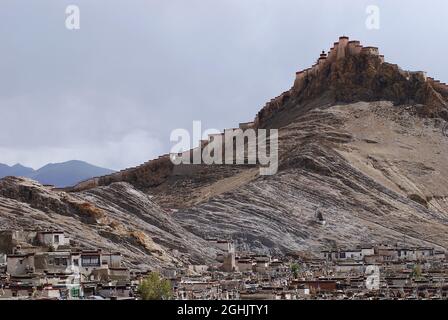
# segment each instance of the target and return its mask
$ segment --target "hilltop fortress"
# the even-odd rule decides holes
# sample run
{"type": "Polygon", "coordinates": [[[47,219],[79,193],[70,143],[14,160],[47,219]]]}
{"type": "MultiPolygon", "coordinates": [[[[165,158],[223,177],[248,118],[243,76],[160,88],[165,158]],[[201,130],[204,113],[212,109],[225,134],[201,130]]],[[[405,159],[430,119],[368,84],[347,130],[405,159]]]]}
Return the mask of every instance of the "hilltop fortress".
{"type": "Polygon", "coordinates": [[[359,41],[350,41],[349,37],[342,36],[327,53],[323,50],[317,61],[312,67],[296,72],[296,77],[292,88],[273,99],[264,106],[257,115],[254,122],[256,126],[265,127],[271,117],[289,104],[297,104],[306,105],[321,97],[325,97],[320,104],[329,104],[338,102],[347,103],[361,101],[389,100],[399,104],[419,104],[426,105],[426,109],[422,111],[422,115],[433,117],[440,117],[448,119],[447,106],[448,88],[446,84],[427,76],[426,72],[420,71],[413,72],[401,69],[398,65],[385,62],[385,56],[381,55],[379,49],[371,46],[363,47],[359,41]]]}
{"type": "MultiPolygon", "coordinates": [[[[419,112],[422,117],[438,117],[448,120],[448,86],[444,83],[429,77],[422,71],[413,72],[402,70],[398,65],[385,62],[385,57],[381,55],[378,48],[369,46],[363,47],[359,41],[351,41],[347,36],[342,36],[327,53],[323,50],[314,66],[297,72],[292,88],[267,103],[258,113],[252,122],[240,123],[239,128],[243,130],[249,128],[279,128],[288,123],[294,116],[316,107],[329,106],[336,103],[348,103],[360,101],[373,101],[386,100],[391,101],[398,105],[421,105],[419,112]]],[[[170,177],[175,176],[192,176],[206,171],[210,175],[219,174],[219,178],[233,176],[240,166],[213,165],[215,170],[211,172],[205,165],[173,165],[170,154],[166,154],[133,168],[129,168],[113,174],[87,180],[68,190],[73,191],[79,191],[103,185],[108,185],[114,182],[126,181],[143,188],[151,188],[160,185],[170,177]]],[[[199,147],[188,151],[191,155],[202,151],[216,134],[209,136],[208,140],[202,140],[199,147]]]]}

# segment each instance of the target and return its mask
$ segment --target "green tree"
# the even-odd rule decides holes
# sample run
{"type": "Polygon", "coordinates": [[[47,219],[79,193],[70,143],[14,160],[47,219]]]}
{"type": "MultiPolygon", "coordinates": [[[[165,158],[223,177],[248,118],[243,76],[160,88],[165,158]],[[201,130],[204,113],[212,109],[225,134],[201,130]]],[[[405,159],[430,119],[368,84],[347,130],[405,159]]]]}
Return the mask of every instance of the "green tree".
{"type": "Polygon", "coordinates": [[[415,265],[412,272],[412,276],[416,279],[417,279],[421,278],[422,274],[422,269],[420,265],[415,265]]]}
{"type": "Polygon", "coordinates": [[[295,279],[297,279],[300,271],[300,267],[297,263],[293,263],[291,266],[291,271],[293,274],[295,279]]]}
{"type": "Polygon", "coordinates": [[[172,296],[172,288],[170,283],[167,279],[162,279],[158,273],[150,273],[141,283],[138,288],[138,292],[143,300],[169,300],[172,296]]]}

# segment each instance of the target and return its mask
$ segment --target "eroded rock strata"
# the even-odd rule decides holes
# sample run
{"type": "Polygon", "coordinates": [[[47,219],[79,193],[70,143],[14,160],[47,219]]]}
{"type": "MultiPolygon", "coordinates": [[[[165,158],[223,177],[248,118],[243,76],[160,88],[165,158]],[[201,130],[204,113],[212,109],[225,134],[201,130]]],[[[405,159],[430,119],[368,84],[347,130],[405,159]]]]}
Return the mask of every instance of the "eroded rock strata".
{"type": "Polygon", "coordinates": [[[440,248],[448,247],[448,187],[445,180],[448,175],[448,138],[443,135],[442,128],[446,125],[448,92],[447,85],[426,76],[425,72],[408,72],[384,61],[377,48],[363,46],[342,36],[330,51],[321,55],[316,65],[297,74],[292,88],[270,102],[260,110],[253,122],[243,126],[279,129],[280,165],[278,175],[260,176],[257,166],[207,165],[174,166],[166,155],[137,167],[107,176],[92,179],[66,190],[51,190],[26,179],[6,178],[0,181],[0,219],[2,228],[54,228],[63,230],[86,245],[122,251],[129,264],[137,267],[142,264],[153,267],[208,261],[214,258],[215,251],[209,247],[205,239],[212,237],[232,238],[241,246],[255,251],[294,254],[301,251],[380,242],[417,244],[440,248]],[[318,211],[327,224],[319,223],[315,217],[318,211]]]}

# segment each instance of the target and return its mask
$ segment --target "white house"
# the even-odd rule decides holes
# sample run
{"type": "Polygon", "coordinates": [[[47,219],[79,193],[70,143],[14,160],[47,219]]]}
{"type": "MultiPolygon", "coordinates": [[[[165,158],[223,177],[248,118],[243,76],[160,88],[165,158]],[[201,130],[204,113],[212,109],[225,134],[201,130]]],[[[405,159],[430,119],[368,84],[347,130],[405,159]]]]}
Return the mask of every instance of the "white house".
{"type": "Polygon", "coordinates": [[[334,260],[332,261],[339,260],[351,260],[360,261],[364,258],[363,257],[362,249],[353,249],[349,250],[329,251],[323,251],[321,254],[324,259],[329,260],[334,260]]]}
{"type": "Polygon", "coordinates": [[[53,247],[56,250],[59,246],[68,245],[70,244],[70,241],[68,237],[66,237],[63,231],[39,231],[37,234],[37,239],[40,244],[53,247]]]}
{"type": "MultiPolygon", "coordinates": [[[[102,255],[101,250],[95,250],[91,251],[82,251],[81,253],[77,253],[80,258],[79,268],[79,272],[86,277],[90,277],[92,275],[92,271],[99,269],[106,269],[109,267],[106,265],[102,265],[102,255]]],[[[74,260],[76,259],[75,257],[74,260]]]]}
{"type": "Polygon", "coordinates": [[[367,256],[371,256],[375,255],[375,251],[374,247],[362,247],[361,249],[361,253],[363,257],[367,256]]]}

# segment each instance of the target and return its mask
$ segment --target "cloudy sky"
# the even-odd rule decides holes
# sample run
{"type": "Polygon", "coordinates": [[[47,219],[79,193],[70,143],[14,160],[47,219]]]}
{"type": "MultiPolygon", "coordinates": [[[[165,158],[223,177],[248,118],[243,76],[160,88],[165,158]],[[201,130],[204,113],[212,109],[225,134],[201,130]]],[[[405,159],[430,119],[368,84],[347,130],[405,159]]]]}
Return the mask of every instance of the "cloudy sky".
{"type": "Polygon", "coordinates": [[[326,50],[343,34],[359,40],[364,44],[378,46],[389,62],[397,63],[406,69],[427,71],[436,78],[448,82],[448,67],[446,61],[448,30],[446,19],[448,6],[447,0],[405,1],[316,0],[312,1],[287,0],[51,0],[0,0],[0,163],[14,164],[18,162],[36,168],[48,163],[77,159],[114,169],[136,165],[168,151],[173,144],[169,140],[171,129],[180,128],[191,129],[193,120],[201,120],[203,127],[221,129],[252,120],[259,109],[271,98],[290,88],[296,72],[313,64],[321,50],[326,50]],[[70,3],[80,7],[80,30],[67,30],[65,9],[70,3]],[[380,10],[380,29],[371,30],[366,27],[367,5],[376,5],[380,10]]]}

